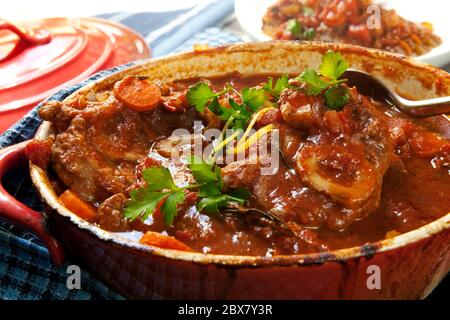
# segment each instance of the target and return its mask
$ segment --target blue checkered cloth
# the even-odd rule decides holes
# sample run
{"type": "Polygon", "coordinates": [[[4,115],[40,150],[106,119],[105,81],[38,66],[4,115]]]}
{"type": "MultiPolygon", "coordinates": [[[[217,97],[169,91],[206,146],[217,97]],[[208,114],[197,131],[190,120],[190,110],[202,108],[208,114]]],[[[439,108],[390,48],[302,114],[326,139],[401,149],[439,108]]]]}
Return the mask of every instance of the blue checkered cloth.
{"type": "MultiPolygon", "coordinates": [[[[50,261],[48,252],[41,242],[33,235],[20,228],[0,219],[0,299],[25,299],[29,300],[44,299],[77,299],[82,300],[123,299],[123,297],[115,292],[84,270],[81,273],[81,290],[69,290],[66,284],[68,276],[67,267],[71,264],[70,259],[61,267],[55,267],[50,261]]],[[[241,41],[234,35],[218,28],[212,27],[233,11],[232,0],[217,0],[207,5],[203,5],[192,8],[162,13],[144,13],[132,14],[126,13],[106,14],[101,17],[120,22],[138,31],[148,40],[155,56],[160,56],[172,52],[189,51],[194,43],[207,43],[214,46],[241,41]],[[159,32],[155,34],[155,31],[171,22],[176,21],[166,33],[159,32]]],[[[30,179],[26,171],[22,169],[11,170],[4,178],[2,182],[6,190],[19,200],[38,212],[43,210],[42,203],[33,191],[30,179]]],[[[41,121],[38,117],[36,107],[20,121],[0,136],[0,148],[32,138],[41,121]]],[[[52,99],[62,99],[81,86],[81,84],[57,93],[52,99]]],[[[109,73],[105,71],[90,78],[95,80],[109,73]]]]}

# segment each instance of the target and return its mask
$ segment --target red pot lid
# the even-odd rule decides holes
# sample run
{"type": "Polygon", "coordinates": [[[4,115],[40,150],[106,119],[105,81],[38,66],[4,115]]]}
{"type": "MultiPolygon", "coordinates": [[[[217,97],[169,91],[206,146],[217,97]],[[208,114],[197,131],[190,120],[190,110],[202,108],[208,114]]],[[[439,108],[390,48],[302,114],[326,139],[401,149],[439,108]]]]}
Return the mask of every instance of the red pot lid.
{"type": "Polygon", "coordinates": [[[145,41],[133,31],[122,25],[101,19],[92,18],[69,19],[65,18],[52,18],[20,24],[20,29],[0,20],[0,133],[17,121],[27,112],[39,102],[62,88],[79,82],[96,72],[135,60],[149,57],[150,53],[145,41]]]}

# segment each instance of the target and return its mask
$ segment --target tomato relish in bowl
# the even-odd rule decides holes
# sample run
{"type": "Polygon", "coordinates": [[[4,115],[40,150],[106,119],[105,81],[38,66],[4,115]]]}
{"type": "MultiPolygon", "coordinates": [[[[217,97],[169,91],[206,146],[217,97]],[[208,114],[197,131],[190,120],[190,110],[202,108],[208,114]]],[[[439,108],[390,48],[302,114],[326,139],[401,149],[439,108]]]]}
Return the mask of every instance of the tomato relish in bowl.
{"type": "Polygon", "coordinates": [[[398,15],[395,10],[387,10],[378,5],[374,6],[371,0],[279,0],[269,8],[263,18],[263,32],[274,39],[293,40],[317,40],[347,43],[384,50],[410,56],[421,56],[441,44],[441,39],[433,33],[433,28],[431,24],[426,22],[420,24],[409,21],[398,15]]]}

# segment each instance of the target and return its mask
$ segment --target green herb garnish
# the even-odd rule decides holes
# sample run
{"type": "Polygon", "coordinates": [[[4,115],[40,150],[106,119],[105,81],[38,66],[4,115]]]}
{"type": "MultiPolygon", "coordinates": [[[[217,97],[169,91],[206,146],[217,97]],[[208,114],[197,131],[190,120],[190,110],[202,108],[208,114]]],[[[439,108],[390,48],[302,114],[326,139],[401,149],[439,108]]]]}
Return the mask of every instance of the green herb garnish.
{"type": "Polygon", "coordinates": [[[124,216],[132,220],[133,220],[140,216],[144,222],[150,214],[153,214],[157,206],[163,201],[164,201],[160,209],[164,217],[165,225],[171,225],[177,213],[177,205],[182,204],[185,200],[184,188],[180,188],[176,186],[168,169],[163,167],[159,168],[154,167],[143,170],[143,177],[147,184],[147,187],[139,188],[134,190],[130,193],[131,199],[127,204],[124,211],[124,216]]]}
{"type": "Polygon", "coordinates": [[[249,88],[243,88],[241,92],[237,92],[229,83],[226,88],[219,92],[214,92],[207,83],[200,82],[190,87],[187,93],[187,99],[189,104],[195,107],[197,111],[202,112],[204,111],[206,107],[224,121],[228,121],[225,130],[229,128],[238,129],[244,129],[253,114],[260,109],[267,99],[265,89],[249,88]],[[239,103],[234,99],[229,97],[228,101],[231,108],[224,107],[219,103],[218,98],[222,95],[229,92],[234,92],[240,99],[243,103],[239,103]]]}
{"type": "Polygon", "coordinates": [[[236,202],[242,204],[251,196],[247,190],[240,188],[228,193],[222,193],[223,181],[221,176],[220,169],[217,165],[211,165],[199,158],[193,157],[190,161],[189,166],[196,181],[200,185],[198,197],[202,198],[197,205],[197,209],[200,211],[204,211],[208,213],[218,213],[219,209],[231,202],[236,202]]]}
{"type": "Polygon", "coordinates": [[[349,65],[345,59],[344,59],[340,53],[333,52],[332,50],[327,51],[322,60],[322,62],[319,68],[321,75],[330,79],[330,80],[337,81],[344,73],[348,69],[349,65]]]}
{"type": "Polygon", "coordinates": [[[244,103],[252,112],[255,112],[259,110],[259,109],[264,103],[266,99],[265,91],[264,89],[248,88],[244,88],[242,91],[241,95],[244,103]]]}
{"type": "Polygon", "coordinates": [[[220,97],[219,96],[224,93],[222,92],[215,93],[209,86],[209,85],[203,82],[199,82],[192,86],[191,86],[187,93],[187,99],[190,104],[194,106],[199,112],[203,112],[205,110],[205,106],[214,98],[220,97]]]}
{"type": "Polygon", "coordinates": [[[316,33],[314,29],[313,28],[309,28],[305,30],[303,34],[303,39],[308,40],[314,40],[316,33]]]}
{"type": "Polygon", "coordinates": [[[286,30],[290,32],[293,35],[298,38],[301,38],[302,36],[302,27],[299,21],[295,19],[289,19],[286,25],[286,30]]]}
{"type": "Polygon", "coordinates": [[[303,28],[299,21],[295,19],[289,19],[286,25],[286,30],[292,34],[292,35],[298,39],[303,40],[313,40],[315,36],[315,30],[312,28],[303,28]]]}
{"type": "Polygon", "coordinates": [[[346,81],[345,79],[339,79],[345,72],[349,66],[340,53],[336,53],[332,51],[328,51],[324,56],[321,64],[319,68],[320,72],[319,73],[314,70],[310,69],[305,70],[301,75],[296,78],[297,80],[305,83],[305,92],[309,95],[320,95],[326,90],[324,97],[326,105],[330,109],[339,111],[349,102],[350,98],[348,88],[340,84],[346,81]]]}
{"type": "Polygon", "coordinates": [[[335,85],[330,88],[324,93],[324,97],[326,105],[328,108],[333,110],[340,111],[342,108],[344,106],[349,102],[350,98],[349,92],[347,88],[341,85],[335,85]]]}
{"type": "Polygon", "coordinates": [[[305,7],[307,6],[303,7],[303,13],[308,16],[309,16],[313,15],[315,11],[314,10],[313,8],[309,7],[305,7]]]}
{"type": "Polygon", "coordinates": [[[297,79],[306,84],[305,90],[308,95],[320,95],[324,90],[330,86],[330,83],[322,78],[316,71],[311,69],[306,69],[297,79]]]}
{"type": "Polygon", "coordinates": [[[171,226],[177,213],[177,207],[185,202],[185,195],[184,190],[191,189],[199,189],[198,196],[201,200],[197,205],[197,210],[209,213],[217,213],[219,209],[231,202],[236,202],[242,204],[248,199],[249,193],[244,189],[237,189],[229,193],[222,193],[223,184],[220,169],[217,165],[208,163],[197,157],[194,157],[190,160],[188,165],[195,179],[197,184],[184,187],[177,187],[174,182],[170,172],[167,168],[162,167],[158,168],[154,167],[144,169],[142,173],[147,186],[133,190],[124,211],[124,216],[132,220],[140,217],[144,222],[160,205],[160,210],[163,215],[166,226],[171,226]]]}
{"type": "Polygon", "coordinates": [[[264,85],[263,89],[268,93],[274,97],[276,99],[278,99],[281,93],[281,91],[285,89],[290,87],[289,84],[289,77],[286,75],[284,75],[277,79],[277,80],[274,86],[273,82],[273,78],[271,77],[268,78],[268,82],[264,85]]]}

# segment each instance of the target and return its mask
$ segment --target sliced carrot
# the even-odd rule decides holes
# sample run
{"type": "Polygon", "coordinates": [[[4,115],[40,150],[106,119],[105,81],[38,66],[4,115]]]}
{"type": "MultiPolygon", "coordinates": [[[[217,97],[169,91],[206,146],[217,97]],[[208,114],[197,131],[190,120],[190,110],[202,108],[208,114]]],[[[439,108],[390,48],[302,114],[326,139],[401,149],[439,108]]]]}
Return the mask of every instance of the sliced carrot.
{"type": "Polygon", "coordinates": [[[80,217],[87,220],[95,218],[97,214],[97,209],[82,199],[76,194],[70,190],[66,190],[63,194],[60,195],[59,199],[62,204],[68,209],[80,217]]]}
{"type": "Polygon", "coordinates": [[[140,240],[140,243],[166,249],[170,249],[184,251],[194,251],[186,245],[180,241],[173,237],[161,234],[157,232],[147,231],[140,240]]]}
{"type": "Polygon", "coordinates": [[[129,108],[135,111],[140,112],[149,111],[157,107],[161,101],[161,91],[157,85],[144,78],[132,76],[128,76],[115,84],[114,89],[115,97],[129,108]]]}

